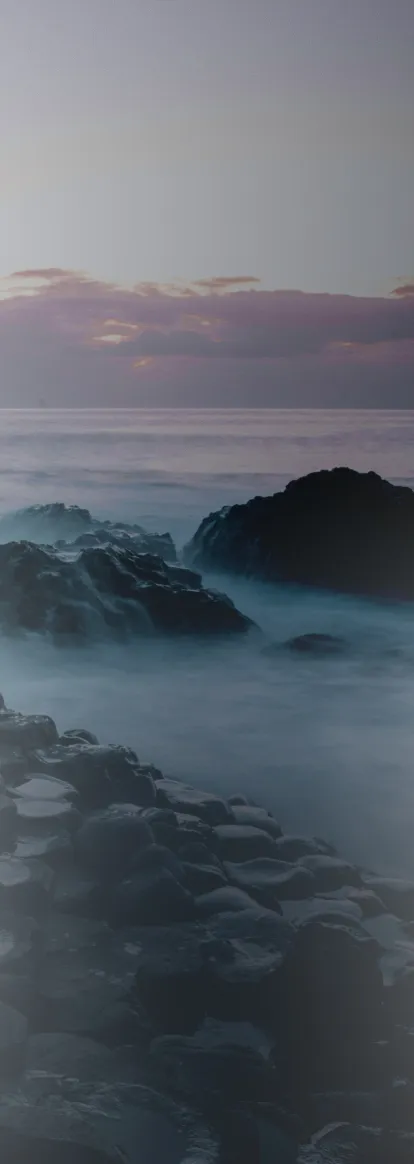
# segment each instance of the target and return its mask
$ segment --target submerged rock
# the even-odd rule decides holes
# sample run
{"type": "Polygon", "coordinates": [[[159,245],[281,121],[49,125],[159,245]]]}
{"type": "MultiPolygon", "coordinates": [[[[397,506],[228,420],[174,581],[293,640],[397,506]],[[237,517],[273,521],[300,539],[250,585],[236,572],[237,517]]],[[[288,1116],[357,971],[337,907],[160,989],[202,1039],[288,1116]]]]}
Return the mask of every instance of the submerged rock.
{"type": "Polygon", "coordinates": [[[203,521],[185,552],[186,560],[195,567],[235,571],[282,583],[294,583],[381,598],[413,600],[414,593],[414,495],[411,489],[391,484],[374,473],[359,473],[346,467],[313,473],[290,482],[284,491],[269,497],[257,497],[245,504],[232,506],[212,514],[203,521]]]}
{"type": "Polygon", "coordinates": [[[283,645],[293,652],[316,655],[336,655],[342,653],[346,646],[345,642],[341,638],[322,633],[307,633],[290,639],[283,645]]]}

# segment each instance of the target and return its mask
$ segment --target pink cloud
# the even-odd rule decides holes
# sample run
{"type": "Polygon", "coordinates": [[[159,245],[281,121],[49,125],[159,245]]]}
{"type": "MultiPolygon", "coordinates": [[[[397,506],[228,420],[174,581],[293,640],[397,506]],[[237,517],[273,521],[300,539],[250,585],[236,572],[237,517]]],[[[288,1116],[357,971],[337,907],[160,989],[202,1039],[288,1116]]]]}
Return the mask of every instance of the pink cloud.
{"type": "Polygon", "coordinates": [[[357,387],[364,405],[410,406],[413,402],[414,340],[414,296],[409,283],[386,298],[364,298],[284,290],[266,291],[251,286],[253,278],[246,276],[200,280],[195,285],[139,283],[131,290],[90,278],[86,274],[51,268],[17,272],[12,278],[24,283],[0,302],[0,341],[2,356],[1,403],[35,403],[43,395],[52,404],[180,403],[286,404],[330,402],[344,406],[354,401],[357,387]],[[31,295],[23,293],[30,280],[34,284],[31,295]]]}

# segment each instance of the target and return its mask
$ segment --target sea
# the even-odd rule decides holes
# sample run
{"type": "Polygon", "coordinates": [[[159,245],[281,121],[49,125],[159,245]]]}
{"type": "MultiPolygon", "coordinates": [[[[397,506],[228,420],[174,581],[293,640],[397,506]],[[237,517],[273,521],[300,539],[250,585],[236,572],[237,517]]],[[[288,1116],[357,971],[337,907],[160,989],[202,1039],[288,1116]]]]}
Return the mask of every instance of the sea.
{"type": "MultiPolygon", "coordinates": [[[[4,633],[0,641],[0,688],[8,705],[24,711],[51,713],[60,729],[86,725],[104,741],[132,745],[142,760],[155,762],[166,774],[227,794],[244,792],[276,813],[285,831],[320,835],[333,842],[345,856],[371,868],[402,876],[414,877],[414,606],[377,603],[270,585],[225,575],[204,578],[205,583],[223,589],[260,626],[265,642],[280,642],[305,632],[326,632],[344,637],[349,647],[342,657],[320,658],[297,656],[282,650],[271,657],[263,654],[257,638],[204,643],[135,639],[122,648],[105,641],[83,648],[63,649],[35,636],[12,640],[4,633]]],[[[59,501],[88,508],[97,517],[138,522],[156,532],[171,532],[180,551],[205,515],[221,507],[282,489],[290,479],[318,469],[346,465],[362,471],[372,469],[391,480],[414,486],[414,411],[286,410],[4,410],[0,410],[0,514],[10,513],[32,504],[59,501]]]]}

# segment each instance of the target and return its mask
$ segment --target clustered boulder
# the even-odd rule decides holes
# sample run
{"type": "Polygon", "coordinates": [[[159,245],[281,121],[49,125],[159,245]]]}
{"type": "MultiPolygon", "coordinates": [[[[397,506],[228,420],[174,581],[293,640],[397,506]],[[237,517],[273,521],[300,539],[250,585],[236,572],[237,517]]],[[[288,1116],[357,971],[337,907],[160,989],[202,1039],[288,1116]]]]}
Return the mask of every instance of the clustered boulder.
{"type": "Polygon", "coordinates": [[[275,817],[243,796],[223,797],[166,777],[127,747],[102,745],[85,728],[59,733],[51,718],[13,713],[0,702],[0,1156],[7,1164],[244,1164],[403,1164],[414,1159],[414,885],[353,866],[320,839],[284,834],[275,817]]]}

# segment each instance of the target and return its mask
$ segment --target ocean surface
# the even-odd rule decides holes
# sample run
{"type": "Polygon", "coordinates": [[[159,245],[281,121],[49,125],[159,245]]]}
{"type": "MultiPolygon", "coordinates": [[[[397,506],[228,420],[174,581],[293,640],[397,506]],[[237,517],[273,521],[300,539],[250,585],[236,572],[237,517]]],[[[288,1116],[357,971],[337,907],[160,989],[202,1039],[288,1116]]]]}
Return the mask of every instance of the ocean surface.
{"type": "MultiPolygon", "coordinates": [[[[315,660],[282,653],[271,659],[262,655],[257,641],[203,645],[135,641],[125,649],[104,642],[90,649],[61,650],[35,638],[1,642],[0,689],[10,707],[52,713],[61,729],[81,724],[97,732],[102,740],[127,743],[168,774],[228,793],[243,790],[276,812],[285,830],[312,832],[334,841],[346,855],[370,866],[414,877],[414,607],[377,604],[268,586],[229,577],[208,578],[258,622],[267,641],[281,641],[295,634],[318,631],[340,634],[350,643],[347,656],[315,660]]],[[[320,468],[346,464],[360,470],[374,469],[391,480],[414,484],[414,412],[258,410],[149,410],[0,410],[0,513],[55,500],[87,507],[95,516],[137,521],[158,532],[170,531],[180,549],[206,514],[223,505],[281,489],[289,479],[320,468]]]]}

